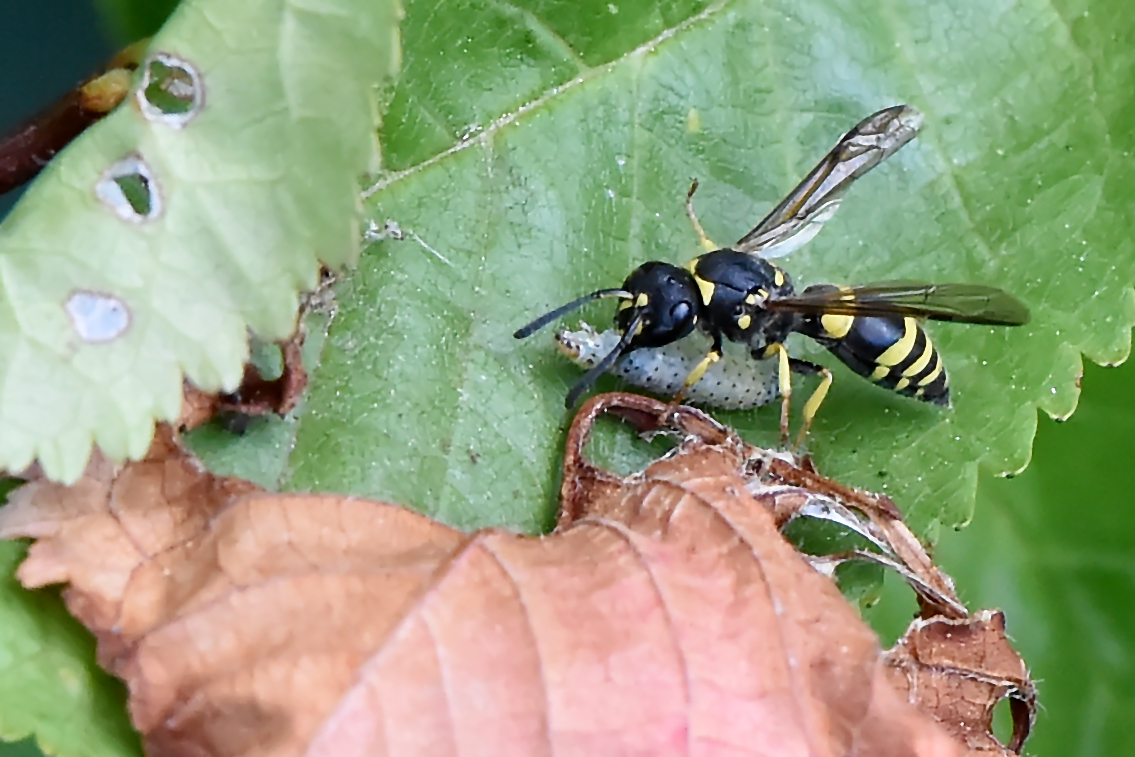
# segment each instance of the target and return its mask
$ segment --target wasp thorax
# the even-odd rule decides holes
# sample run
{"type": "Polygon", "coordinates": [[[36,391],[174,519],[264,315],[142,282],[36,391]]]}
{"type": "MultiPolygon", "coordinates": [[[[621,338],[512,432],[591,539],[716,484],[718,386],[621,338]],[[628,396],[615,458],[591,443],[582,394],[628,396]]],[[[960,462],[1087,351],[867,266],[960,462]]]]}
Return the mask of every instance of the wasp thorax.
{"type": "Polygon", "coordinates": [[[623,289],[634,297],[623,302],[615,317],[616,326],[622,333],[627,330],[638,315],[642,315],[641,326],[631,343],[631,347],[653,347],[665,345],[683,338],[691,333],[696,325],[698,308],[698,289],[692,275],[684,269],[666,263],[649,262],[634,270],[624,283],[623,289]]]}

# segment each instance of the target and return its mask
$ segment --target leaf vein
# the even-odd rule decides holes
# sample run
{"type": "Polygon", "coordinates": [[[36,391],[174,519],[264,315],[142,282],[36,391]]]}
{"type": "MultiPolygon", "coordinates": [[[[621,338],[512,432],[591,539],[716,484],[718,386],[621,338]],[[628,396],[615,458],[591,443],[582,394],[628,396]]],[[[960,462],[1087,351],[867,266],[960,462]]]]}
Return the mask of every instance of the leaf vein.
{"type": "Polygon", "coordinates": [[[531,101],[522,105],[513,112],[503,114],[471,138],[461,141],[447,149],[409,168],[384,175],[363,191],[361,196],[364,200],[389,187],[453,156],[476,144],[481,144],[502,130],[588,82],[612,71],[624,62],[648,54],[679,33],[715,15],[728,5],[729,0],[720,0],[708,6],[701,12],[663,31],[659,35],[617,58],[600,66],[588,69],[572,79],[552,87],[531,101]]]}

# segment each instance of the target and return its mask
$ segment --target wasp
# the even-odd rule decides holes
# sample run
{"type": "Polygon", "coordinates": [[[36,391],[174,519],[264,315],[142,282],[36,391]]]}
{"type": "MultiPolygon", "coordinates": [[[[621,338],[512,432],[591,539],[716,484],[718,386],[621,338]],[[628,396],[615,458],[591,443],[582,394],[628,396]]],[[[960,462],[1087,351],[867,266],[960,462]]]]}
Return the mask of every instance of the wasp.
{"type": "Polygon", "coordinates": [[[620,287],[597,290],[544,314],[514,333],[519,340],[596,298],[620,299],[614,322],[620,337],[614,347],[576,382],[565,399],[568,408],[622,356],[635,350],[672,344],[699,329],[709,336],[712,346],[685,378],[675,403],[723,356],[724,339],[745,344],[755,360],[777,359],[781,399],[781,433],[786,441],[792,373],[821,376],[821,383],[804,405],[801,442],[833,380],[829,368],[791,357],[783,344],[789,335],[797,332],[818,342],[852,370],[883,387],[915,399],[942,406],[950,406],[948,375],[941,357],[922,324],[923,319],[1009,326],[1028,323],[1028,309],[1012,295],[991,286],[968,284],[933,284],[899,281],[851,287],[828,284],[812,285],[797,293],[789,275],[771,261],[805,245],[834,214],[850,185],[915,137],[923,122],[921,112],[901,104],[870,115],[845,134],[835,146],[773,210],[731,247],[718,248],[707,237],[693,209],[694,181],[686,197],[686,212],[706,252],[682,267],[659,261],[647,262],[632,271],[620,287]]]}

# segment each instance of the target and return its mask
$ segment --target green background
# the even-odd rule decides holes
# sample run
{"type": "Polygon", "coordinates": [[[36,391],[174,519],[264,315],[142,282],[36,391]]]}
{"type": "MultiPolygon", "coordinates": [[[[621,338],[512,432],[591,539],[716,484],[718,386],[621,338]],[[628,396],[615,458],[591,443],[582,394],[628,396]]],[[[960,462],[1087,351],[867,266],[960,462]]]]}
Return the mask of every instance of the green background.
{"type": "MultiPolygon", "coordinates": [[[[974,522],[961,533],[943,533],[937,556],[958,583],[962,596],[972,607],[997,605],[1008,612],[1009,629],[1038,678],[1043,709],[1028,753],[1056,755],[1110,755],[1135,753],[1135,737],[1125,719],[1135,711],[1135,609],[1135,518],[1130,507],[1135,484],[1130,441],[1135,430],[1135,405],[1129,396],[1135,375],[1131,368],[1106,369],[1086,367],[1079,411],[1064,425],[1041,419],[1031,467],[1015,479],[999,479],[981,474],[974,522]]],[[[70,18],[44,6],[41,18],[30,17],[30,4],[5,3],[0,18],[0,129],[22,118],[102,62],[114,46],[99,38],[90,8],[75,3],[70,18]]],[[[883,634],[893,636],[904,624],[904,594],[889,587],[883,602],[871,612],[883,634]]],[[[395,99],[392,114],[411,112],[410,106],[395,99]]],[[[51,604],[58,601],[49,593],[29,601],[51,604]]],[[[427,155],[445,141],[438,144],[415,143],[427,155]]],[[[404,147],[400,157],[410,163],[415,157],[404,147]]],[[[428,130],[405,119],[419,135],[428,130]]],[[[107,697],[122,696],[111,686],[107,697]]],[[[26,743],[6,749],[31,749],[26,743]]]]}

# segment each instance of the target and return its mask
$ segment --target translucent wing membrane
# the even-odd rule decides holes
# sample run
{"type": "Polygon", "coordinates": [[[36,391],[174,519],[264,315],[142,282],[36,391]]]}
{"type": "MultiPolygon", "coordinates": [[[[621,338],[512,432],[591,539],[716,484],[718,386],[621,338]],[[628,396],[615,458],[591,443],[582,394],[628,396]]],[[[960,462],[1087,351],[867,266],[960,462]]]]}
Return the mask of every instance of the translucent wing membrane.
{"type": "Polygon", "coordinates": [[[903,281],[897,281],[842,288],[829,285],[812,287],[797,295],[778,299],[765,303],[769,310],[791,310],[801,312],[858,315],[883,315],[900,314],[937,320],[996,325],[1022,325],[1029,321],[1029,311],[1025,305],[1008,293],[993,287],[969,284],[925,284],[903,281]]]}
{"type": "Polygon", "coordinates": [[[898,105],[880,111],[868,117],[851,129],[803,180],[754,228],[737,242],[735,250],[771,258],[788,255],[811,240],[834,214],[850,185],[914,138],[922,127],[923,115],[917,110],[905,105],[898,105]]]}

